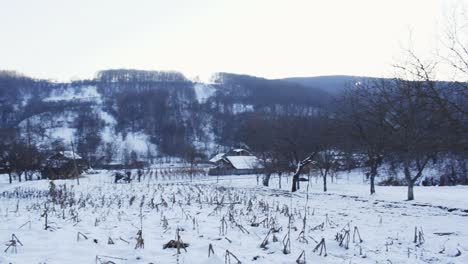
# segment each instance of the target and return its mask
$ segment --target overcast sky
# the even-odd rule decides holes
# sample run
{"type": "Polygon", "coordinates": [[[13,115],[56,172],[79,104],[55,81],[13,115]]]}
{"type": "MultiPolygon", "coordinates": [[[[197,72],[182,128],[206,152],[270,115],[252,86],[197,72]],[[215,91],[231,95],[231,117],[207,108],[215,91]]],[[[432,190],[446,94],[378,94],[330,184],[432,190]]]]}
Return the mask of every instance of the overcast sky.
{"type": "Polygon", "coordinates": [[[255,75],[270,78],[343,74],[352,75],[380,76],[388,73],[404,47],[408,46],[411,34],[412,45],[420,51],[429,52],[437,46],[438,33],[447,13],[456,4],[466,5],[467,1],[431,0],[344,0],[340,1],[324,0],[231,0],[13,0],[0,0],[0,69],[16,70],[34,77],[63,80],[93,77],[98,70],[113,68],[129,68],[159,70],[178,70],[190,77],[199,75],[203,78],[214,72],[222,71],[255,75]]]}

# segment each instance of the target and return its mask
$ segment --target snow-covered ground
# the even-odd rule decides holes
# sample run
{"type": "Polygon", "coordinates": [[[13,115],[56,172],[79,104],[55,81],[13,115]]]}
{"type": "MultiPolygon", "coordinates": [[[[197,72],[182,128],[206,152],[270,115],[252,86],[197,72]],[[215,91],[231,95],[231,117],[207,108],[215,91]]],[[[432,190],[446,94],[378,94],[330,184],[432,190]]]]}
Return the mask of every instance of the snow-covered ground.
{"type": "MultiPolygon", "coordinates": [[[[406,189],[402,187],[377,187],[377,195],[368,196],[368,187],[357,174],[340,174],[337,181],[329,184],[329,191],[325,195],[321,190],[321,182],[313,177],[310,185],[302,181],[300,192],[292,194],[284,189],[290,188],[290,178],[282,177],[282,189],[278,188],[278,178],[273,178],[269,188],[258,186],[256,176],[197,177],[191,182],[181,168],[167,168],[148,171],[139,184],[136,180],[129,184],[114,184],[111,171],[82,176],[79,187],[74,180],[55,181],[57,196],[50,196],[48,180],[8,184],[5,175],[0,175],[0,237],[6,244],[15,235],[24,246],[17,245],[15,254],[11,248],[0,254],[0,263],[225,263],[226,251],[232,252],[242,263],[294,263],[303,252],[308,263],[468,263],[468,212],[468,202],[463,200],[468,192],[467,187],[415,187],[416,202],[404,201],[406,189]],[[163,249],[163,245],[171,240],[177,240],[177,232],[188,247],[177,255],[177,249],[163,249]],[[328,253],[313,250],[323,237],[328,253]],[[139,229],[144,240],[144,248],[135,248],[139,229]],[[45,215],[46,207],[49,227],[45,231],[45,215]],[[342,245],[334,239],[344,235],[342,245]],[[210,244],[215,252],[208,257],[210,244]],[[355,231],[357,226],[362,242],[355,231]],[[283,254],[289,237],[290,243],[283,254]],[[415,227],[418,236],[415,243],[415,227]],[[349,229],[349,242],[346,237],[349,229]]],[[[231,255],[231,263],[238,263],[231,255]]]]}
{"type": "Polygon", "coordinates": [[[214,95],[214,94],[216,91],[216,89],[212,86],[208,84],[196,83],[194,86],[195,94],[197,99],[199,103],[205,103],[207,99],[214,95]]]}
{"type": "Polygon", "coordinates": [[[156,145],[151,143],[149,139],[148,135],[141,132],[136,133],[130,132],[126,133],[125,137],[120,133],[115,133],[115,127],[117,124],[117,122],[113,116],[106,112],[100,107],[98,110],[99,115],[104,122],[105,126],[101,134],[103,145],[110,143],[114,145],[115,149],[114,151],[115,155],[114,159],[118,160],[122,158],[124,149],[129,152],[134,151],[140,156],[146,156],[149,151],[154,155],[158,154],[158,149],[156,145]]]}

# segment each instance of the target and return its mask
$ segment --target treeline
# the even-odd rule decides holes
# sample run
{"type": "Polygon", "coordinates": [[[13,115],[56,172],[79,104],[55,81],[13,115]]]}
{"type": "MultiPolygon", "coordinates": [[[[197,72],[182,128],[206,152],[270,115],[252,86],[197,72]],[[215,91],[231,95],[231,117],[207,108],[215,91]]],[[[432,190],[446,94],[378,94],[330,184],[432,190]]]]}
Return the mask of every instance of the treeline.
{"type": "MultiPolygon", "coordinates": [[[[468,184],[468,82],[441,82],[434,79],[435,72],[433,63],[424,64],[414,53],[410,52],[407,64],[398,66],[398,76],[390,79],[363,79],[359,82],[353,83],[341,94],[336,97],[334,107],[322,108],[313,116],[290,115],[284,116],[252,113],[240,130],[243,140],[261,159],[266,170],[264,184],[268,186],[268,179],[272,173],[294,173],[292,191],[298,190],[301,172],[304,168],[310,168],[323,176],[324,191],[326,191],[327,175],[337,170],[348,169],[358,166],[366,168],[366,174],[370,181],[370,193],[375,193],[375,178],[382,167],[386,167],[388,174],[392,175],[385,184],[403,184],[408,186],[408,200],[414,199],[413,187],[417,184],[442,185],[468,184]],[[424,177],[429,168],[436,168],[441,176],[436,178],[424,177]],[[403,175],[403,180],[397,178],[397,174],[403,175]]],[[[458,64],[455,70],[463,69],[467,71],[466,64],[458,64]]]]}
{"type": "Polygon", "coordinates": [[[34,174],[40,170],[42,162],[44,161],[48,152],[46,149],[42,149],[26,139],[22,139],[18,134],[18,129],[1,128],[0,131],[0,138],[3,138],[0,142],[0,173],[7,173],[11,184],[15,175],[18,181],[26,180],[32,180],[38,178],[33,178],[34,174]]]}
{"type": "Polygon", "coordinates": [[[219,92],[215,96],[210,99],[212,103],[225,105],[236,104],[252,105],[255,110],[258,111],[280,114],[295,113],[299,109],[294,109],[296,106],[300,106],[300,110],[323,106],[332,96],[317,87],[307,87],[295,83],[282,80],[270,80],[253,76],[224,73],[218,73],[214,75],[213,80],[219,92]]]}
{"type": "Polygon", "coordinates": [[[107,83],[124,83],[128,82],[133,83],[143,83],[166,82],[188,82],[188,80],[182,73],[174,71],[146,71],[142,70],[122,69],[115,69],[111,70],[106,70],[98,72],[96,79],[98,82],[107,83]]]}
{"type": "Polygon", "coordinates": [[[317,114],[323,106],[328,104],[333,97],[321,89],[312,87],[307,87],[281,80],[270,80],[253,76],[224,73],[218,73],[213,76],[214,87],[218,90],[202,107],[204,111],[210,114],[212,118],[211,124],[218,144],[228,146],[241,146],[244,140],[242,136],[248,127],[247,123],[253,114],[267,117],[282,116],[313,116],[317,114]]]}
{"type": "Polygon", "coordinates": [[[21,121],[22,113],[26,103],[24,98],[36,98],[46,93],[52,89],[52,84],[43,80],[37,80],[25,76],[13,71],[0,71],[0,128],[7,128],[16,126],[21,121]]]}
{"type": "Polygon", "coordinates": [[[149,71],[126,69],[116,69],[114,70],[106,70],[98,72],[95,80],[94,80],[98,88],[98,91],[106,97],[112,97],[121,92],[140,92],[149,90],[164,89],[187,89],[187,87],[192,87],[193,84],[181,73],[173,71],[149,71]]]}

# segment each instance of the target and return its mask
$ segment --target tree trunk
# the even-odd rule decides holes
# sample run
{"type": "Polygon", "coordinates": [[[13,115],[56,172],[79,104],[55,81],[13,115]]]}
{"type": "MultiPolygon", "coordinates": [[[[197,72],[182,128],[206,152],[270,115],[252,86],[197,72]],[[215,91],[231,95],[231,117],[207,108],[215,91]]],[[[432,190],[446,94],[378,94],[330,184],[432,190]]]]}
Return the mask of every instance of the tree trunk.
{"type": "Polygon", "coordinates": [[[323,179],[323,191],[326,192],[327,192],[327,176],[328,175],[324,174],[323,179]]]}
{"type": "Polygon", "coordinates": [[[9,179],[9,183],[12,184],[12,176],[10,170],[8,173],[9,179]]]}
{"type": "Polygon", "coordinates": [[[411,176],[410,168],[409,166],[409,162],[405,162],[404,165],[404,172],[405,178],[407,182],[408,188],[408,200],[414,200],[414,182],[411,176]]]}
{"type": "Polygon", "coordinates": [[[190,170],[190,181],[193,182],[194,167],[194,161],[191,161],[190,170]]]}
{"type": "Polygon", "coordinates": [[[375,177],[377,174],[377,168],[374,164],[371,168],[370,177],[370,195],[375,194],[375,177]]]}
{"type": "Polygon", "coordinates": [[[299,185],[299,178],[302,168],[311,162],[313,157],[314,157],[315,153],[313,153],[305,159],[301,161],[297,164],[296,170],[293,176],[292,185],[292,192],[294,192],[298,190],[300,186],[299,185]]]}
{"type": "Polygon", "coordinates": [[[279,185],[279,189],[283,188],[282,187],[281,182],[282,177],[282,173],[280,173],[282,172],[278,173],[278,178],[279,182],[278,180],[279,185]]]}
{"type": "Polygon", "coordinates": [[[409,202],[410,200],[414,200],[414,183],[411,181],[409,181],[408,184],[408,198],[409,202]]]}
{"type": "Polygon", "coordinates": [[[271,173],[268,173],[264,176],[263,181],[263,186],[264,186],[268,187],[269,186],[269,182],[271,177],[271,173]]]}
{"type": "Polygon", "coordinates": [[[292,182],[292,190],[290,191],[294,192],[298,190],[299,184],[298,186],[299,178],[299,172],[297,172],[293,175],[292,182]]]}
{"type": "Polygon", "coordinates": [[[22,172],[20,173],[18,173],[18,179],[20,183],[22,181],[21,176],[22,176],[22,172]]]}
{"type": "Polygon", "coordinates": [[[375,183],[374,178],[375,180],[375,175],[371,175],[370,180],[370,193],[371,195],[375,194],[375,183]]]}

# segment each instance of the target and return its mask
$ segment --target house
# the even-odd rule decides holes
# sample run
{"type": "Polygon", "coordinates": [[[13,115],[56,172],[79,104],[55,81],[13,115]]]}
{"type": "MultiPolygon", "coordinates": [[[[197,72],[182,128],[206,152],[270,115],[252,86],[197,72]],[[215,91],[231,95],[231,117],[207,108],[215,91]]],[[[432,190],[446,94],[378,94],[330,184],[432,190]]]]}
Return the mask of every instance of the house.
{"type": "Polygon", "coordinates": [[[219,153],[208,161],[216,166],[210,169],[208,173],[210,175],[235,175],[256,174],[261,172],[262,168],[261,164],[258,159],[248,151],[244,149],[233,149],[225,153],[219,153]]]}
{"type": "Polygon", "coordinates": [[[45,162],[42,169],[42,173],[43,177],[51,179],[65,179],[75,177],[77,172],[78,176],[87,168],[85,160],[77,154],[70,151],[60,151],[48,157],[45,162]]]}

